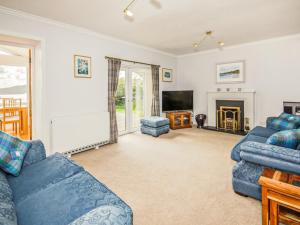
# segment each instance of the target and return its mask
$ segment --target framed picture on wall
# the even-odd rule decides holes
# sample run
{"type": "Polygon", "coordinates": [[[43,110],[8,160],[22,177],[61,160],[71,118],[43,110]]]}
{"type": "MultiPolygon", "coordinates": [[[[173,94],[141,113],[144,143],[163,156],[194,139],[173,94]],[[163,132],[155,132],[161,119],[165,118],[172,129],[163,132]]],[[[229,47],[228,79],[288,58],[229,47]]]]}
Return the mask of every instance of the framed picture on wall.
{"type": "Polygon", "coordinates": [[[165,82],[172,82],[173,80],[173,73],[172,69],[168,69],[164,68],[162,70],[162,81],[165,82]]]}
{"type": "Polygon", "coordinates": [[[216,69],[216,82],[219,83],[241,83],[245,81],[244,66],[244,61],[236,61],[238,62],[233,62],[227,63],[217,64],[216,69]]]}
{"type": "Polygon", "coordinates": [[[91,57],[78,55],[74,55],[74,77],[79,78],[90,78],[92,77],[91,68],[91,57]]]}

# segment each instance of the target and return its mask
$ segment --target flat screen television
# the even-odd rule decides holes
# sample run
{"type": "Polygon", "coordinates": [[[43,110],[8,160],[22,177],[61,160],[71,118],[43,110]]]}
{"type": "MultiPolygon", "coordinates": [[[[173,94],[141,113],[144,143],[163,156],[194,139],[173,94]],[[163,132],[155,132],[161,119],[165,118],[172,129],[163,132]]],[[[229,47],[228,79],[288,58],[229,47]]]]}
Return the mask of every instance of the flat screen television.
{"type": "Polygon", "coordinates": [[[189,111],[193,111],[193,91],[191,90],[188,90],[184,91],[163,91],[162,94],[162,110],[163,112],[174,111],[185,111],[183,110],[189,111]]]}

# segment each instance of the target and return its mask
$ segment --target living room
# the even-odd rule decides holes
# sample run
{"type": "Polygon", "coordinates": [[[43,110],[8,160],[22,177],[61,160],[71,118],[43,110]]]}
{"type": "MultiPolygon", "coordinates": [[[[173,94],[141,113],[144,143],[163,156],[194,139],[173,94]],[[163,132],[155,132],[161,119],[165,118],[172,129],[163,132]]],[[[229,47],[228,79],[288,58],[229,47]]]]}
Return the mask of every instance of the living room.
{"type": "Polygon", "coordinates": [[[300,2],[296,0],[280,1],[220,1],[194,0],[175,2],[170,0],[132,1],[66,1],[0,0],[0,84],[1,110],[0,189],[0,224],[38,225],[109,224],[165,225],[218,224],[296,224],[300,222],[300,189],[297,179],[292,185],[287,183],[299,176],[300,140],[298,119],[300,111],[298,84],[300,67],[300,2]],[[266,191],[270,180],[276,183],[276,179],[287,186],[280,190],[266,191]],[[13,146],[7,151],[6,139],[17,141],[24,150],[20,151],[13,146]],[[20,98],[24,96],[18,106],[5,106],[7,99],[20,98]],[[8,121],[7,115],[18,120],[8,121]],[[291,190],[285,196],[283,189],[291,190]]]}

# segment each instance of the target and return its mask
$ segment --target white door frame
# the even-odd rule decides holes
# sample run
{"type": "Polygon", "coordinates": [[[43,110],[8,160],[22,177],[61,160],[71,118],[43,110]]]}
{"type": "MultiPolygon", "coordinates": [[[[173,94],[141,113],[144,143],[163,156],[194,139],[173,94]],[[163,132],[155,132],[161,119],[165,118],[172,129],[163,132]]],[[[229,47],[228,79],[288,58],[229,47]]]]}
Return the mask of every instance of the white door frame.
{"type": "MultiPolygon", "coordinates": [[[[29,48],[32,50],[31,59],[31,73],[32,77],[31,84],[32,106],[31,104],[32,112],[32,139],[38,139],[42,140],[44,144],[46,149],[50,150],[50,143],[49,130],[47,126],[44,126],[47,124],[46,115],[45,117],[46,109],[45,111],[46,102],[42,100],[45,99],[45,61],[43,60],[45,57],[45,44],[46,42],[44,38],[30,35],[26,33],[22,33],[14,32],[9,31],[0,29],[0,43],[10,45],[29,48]]],[[[48,150],[46,154],[51,154],[48,150]]]]}

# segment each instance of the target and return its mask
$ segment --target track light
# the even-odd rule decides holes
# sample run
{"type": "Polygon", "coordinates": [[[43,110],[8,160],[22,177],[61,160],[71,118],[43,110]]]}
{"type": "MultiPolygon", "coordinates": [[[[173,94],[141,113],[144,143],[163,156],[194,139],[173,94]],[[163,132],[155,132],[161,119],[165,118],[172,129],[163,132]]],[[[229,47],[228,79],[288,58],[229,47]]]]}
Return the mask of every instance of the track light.
{"type": "Polygon", "coordinates": [[[221,41],[218,42],[219,46],[221,46],[221,47],[225,45],[225,43],[221,41]]]}
{"type": "Polygon", "coordinates": [[[127,9],[125,9],[124,12],[125,15],[129,17],[133,17],[134,14],[129,10],[127,9]]]}
{"type": "Polygon", "coordinates": [[[212,39],[215,43],[216,41],[216,43],[220,49],[226,44],[222,41],[217,41],[212,34],[213,34],[213,31],[209,30],[210,31],[205,32],[202,36],[201,40],[198,42],[193,44],[193,48],[198,49],[201,45],[208,37],[212,39]]]}
{"type": "MultiPolygon", "coordinates": [[[[124,10],[123,13],[124,11],[125,16],[129,17],[133,17],[134,14],[129,9],[136,0],[131,0],[130,2],[124,10]]],[[[150,2],[158,8],[161,8],[160,0],[150,0],[150,2]]]]}

